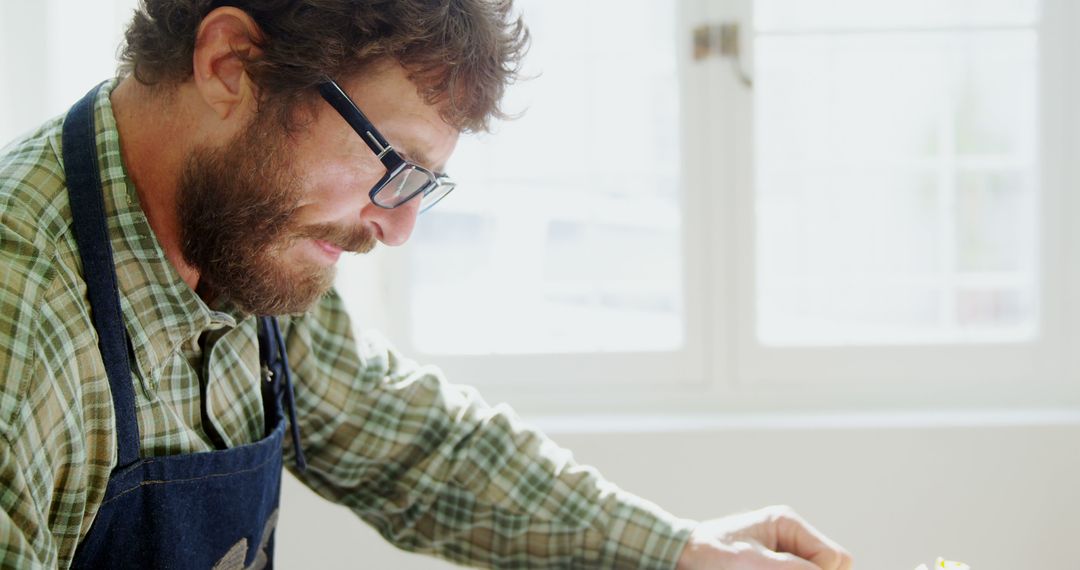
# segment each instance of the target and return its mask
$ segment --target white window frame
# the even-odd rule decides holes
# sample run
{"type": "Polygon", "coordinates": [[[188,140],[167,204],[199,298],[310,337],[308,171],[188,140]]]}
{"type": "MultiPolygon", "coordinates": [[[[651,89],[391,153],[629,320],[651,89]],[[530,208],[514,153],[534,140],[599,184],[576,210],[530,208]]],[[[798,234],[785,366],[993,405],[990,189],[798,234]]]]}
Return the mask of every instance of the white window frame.
{"type": "MultiPolygon", "coordinates": [[[[388,331],[406,353],[444,368],[451,381],[477,385],[490,400],[511,402],[515,407],[539,413],[825,411],[1031,407],[1048,408],[1080,405],[1080,348],[1069,344],[1080,339],[1080,304],[1068,292],[1080,290],[1080,225],[1068,221],[1080,218],[1080,198],[1069,188],[1080,187],[1080,165],[1075,158],[1080,147],[1080,87],[1076,78],[1080,41],[1069,29],[1080,22],[1080,7],[1066,0],[1043,0],[1039,37],[1040,68],[1040,291],[1039,340],[1022,344],[961,344],[807,348],[765,347],[755,339],[755,294],[752,94],[735,77],[727,60],[712,60],[684,66],[683,114],[696,119],[684,122],[685,201],[683,214],[686,350],[676,353],[452,356],[417,353],[407,345],[408,299],[403,288],[385,287],[392,320],[399,324],[388,331]]],[[[753,69],[752,0],[721,2],[690,0],[679,23],[688,51],[692,26],[705,22],[735,21],[741,25],[745,65],[753,69]]],[[[393,253],[387,267],[386,282],[408,283],[407,258],[393,253]]]]}

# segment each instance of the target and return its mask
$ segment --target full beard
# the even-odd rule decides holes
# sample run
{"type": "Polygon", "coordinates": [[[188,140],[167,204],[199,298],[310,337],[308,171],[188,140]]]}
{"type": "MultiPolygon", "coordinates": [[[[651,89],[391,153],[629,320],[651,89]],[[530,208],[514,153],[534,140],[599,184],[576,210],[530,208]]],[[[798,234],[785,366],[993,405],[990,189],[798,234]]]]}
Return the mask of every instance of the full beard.
{"type": "Polygon", "coordinates": [[[336,272],[335,266],[302,261],[289,263],[283,254],[301,239],[320,239],[349,251],[366,252],[374,248],[375,240],[370,230],[363,226],[345,227],[329,224],[298,226],[295,218],[303,195],[301,179],[295,172],[290,161],[287,134],[268,117],[272,113],[260,113],[242,133],[222,148],[196,148],[190,155],[180,180],[177,209],[183,258],[200,273],[200,290],[206,289],[217,300],[227,301],[243,312],[260,315],[292,314],[305,312],[331,288],[336,272]]]}

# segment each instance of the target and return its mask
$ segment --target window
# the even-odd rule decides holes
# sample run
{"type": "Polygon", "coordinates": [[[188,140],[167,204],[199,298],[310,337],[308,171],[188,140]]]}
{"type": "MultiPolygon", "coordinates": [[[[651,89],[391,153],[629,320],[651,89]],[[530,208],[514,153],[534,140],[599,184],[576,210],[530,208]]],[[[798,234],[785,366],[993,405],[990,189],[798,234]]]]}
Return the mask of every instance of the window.
{"type": "Polygon", "coordinates": [[[1038,33],[1039,19],[1037,0],[985,2],[816,2],[761,0],[756,3],[755,172],[757,211],[757,330],[759,341],[772,345],[861,345],[964,342],[1022,342],[1038,337],[1039,297],[1038,33]]]}
{"type": "Polygon", "coordinates": [[[525,113],[519,120],[501,124],[496,136],[463,138],[451,166],[462,190],[427,214],[417,228],[411,253],[410,336],[416,348],[427,354],[511,354],[678,350],[684,343],[680,235],[681,157],[678,59],[675,38],[676,5],[658,0],[579,2],[567,0],[526,0],[516,3],[529,22],[534,41],[524,73],[543,80],[522,82],[512,89],[505,108],[525,113]]]}
{"type": "Polygon", "coordinates": [[[798,390],[834,390],[836,399],[925,404],[930,393],[936,401],[965,406],[981,401],[1014,402],[1001,394],[1056,401],[1049,394],[1062,388],[1069,316],[1063,288],[1069,276],[1061,267],[1068,238],[1063,231],[1063,153],[1069,144],[1055,132],[1068,117],[1067,54],[1072,52],[1060,21],[1067,15],[1066,2],[1025,0],[982,2],[794,2],[759,0],[754,5],[754,125],[746,132],[754,150],[739,198],[749,204],[741,237],[755,248],[740,267],[739,289],[750,308],[743,308],[735,376],[744,384],[798,390]]]}
{"type": "Polygon", "coordinates": [[[407,324],[395,332],[404,349],[446,368],[452,380],[480,384],[488,394],[521,402],[529,389],[547,406],[599,409],[795,409],[1001,405],[1024,400],[1048,405],[1077,394],[1066,382],[1069,332],[1078,325],[1065,293],[1071,274],[1062,263],[1074,240],[1067,228],[1070,139],[1064,134],[1077,101],[1070,80],[1073,46],[1066,22],[1079,16],[1064,0],[902,1],[749,0],[742,2],[521,3],[536,36],[529,71],[539,76],[512,89],[508,108],[527,110],[523,118],[478,141],[464,139],[451,167],[463,190],[423,219],[388,281],[412,284],[391,288],[390,318],[407,324]],[[691,62],[692,28],[722,22],[738,24],[746,86],[723,58],[691,62]]]}
{"type": "MultiPolygon", "coordinates": [[[[515,3],[529,24],[534,41],[523,71],[527,78],[510,89],[503,108],[522,117],[498,124],[496,134],[463,136],[447,169],[460,184],[457,191],[421,218],[411,242],[399,251],[382,252],[392,269],[387,288],[387,335],[408,354],[442,366],[454,380],[519,390],[586,385],[684,384],[704,379],[702,317],[691,313],[689,306],[699,306],[686,256],[686,186],[696,182],[687,176],[686,69],[690,45],[684,41],[687,3],[656,0],[577,2],[570,0],[520,0],[515,3]]],[[[363,306],[343,287],[352,306],[363,306]]]]}

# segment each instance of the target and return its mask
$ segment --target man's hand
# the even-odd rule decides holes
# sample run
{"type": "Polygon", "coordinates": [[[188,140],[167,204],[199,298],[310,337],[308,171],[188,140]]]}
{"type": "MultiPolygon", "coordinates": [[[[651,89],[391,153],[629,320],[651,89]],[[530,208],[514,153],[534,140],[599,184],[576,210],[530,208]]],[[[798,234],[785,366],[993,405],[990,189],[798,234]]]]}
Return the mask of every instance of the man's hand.
{"type": "Polygon", "coordinates": [[[694,530],[678,562],[677,570],[852,570],[852,557],[848,552],[807,523],[789,507],[775,506],[752,512],[703,522],[694,530]]]}

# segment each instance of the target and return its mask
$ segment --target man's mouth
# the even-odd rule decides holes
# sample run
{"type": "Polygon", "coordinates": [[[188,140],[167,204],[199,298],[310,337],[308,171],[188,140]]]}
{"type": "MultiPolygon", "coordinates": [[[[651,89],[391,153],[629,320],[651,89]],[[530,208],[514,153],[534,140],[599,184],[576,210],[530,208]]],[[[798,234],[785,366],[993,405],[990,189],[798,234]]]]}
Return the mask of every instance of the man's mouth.
{"type": "Polygon", "coordinates": [[[318,248],[332,261],[336,261],[344,250],[340,247],[332,243],[322,240],[317,240],[312,240],[318,248]]]}
{"type": "Polygon", "coordinates": [[[296,237],[303,241],[310,242],[318,253],[326,255],[331,261],[336,261],[342,252],[365,253],[370,252],[374,247],[376,242],[370,230],[360,226],[349,228],[326,224],[313,226],[297,232],[296,237]]]}

